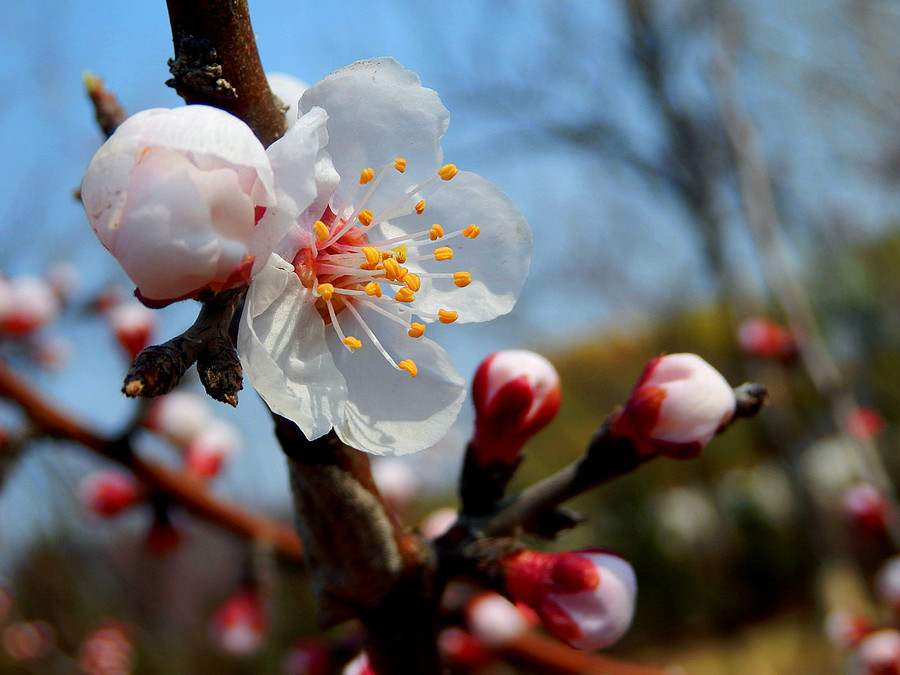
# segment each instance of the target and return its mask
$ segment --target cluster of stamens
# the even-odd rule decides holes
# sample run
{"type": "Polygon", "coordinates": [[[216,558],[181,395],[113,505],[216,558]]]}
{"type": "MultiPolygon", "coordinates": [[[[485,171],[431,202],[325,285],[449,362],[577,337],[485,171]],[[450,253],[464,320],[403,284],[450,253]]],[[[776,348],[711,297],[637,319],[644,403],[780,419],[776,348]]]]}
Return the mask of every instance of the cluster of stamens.
{"type": "Polygon", "coordinates": [[[363,346],[363,340],[343,331],[339,318],[346,309],[365,336],[395,369],[407,371],[414,378],[418,373],[417,365],[410,359],[394,360],[366,323],[355,305],[364,305],[389,319],[406,327],[409,338],[419,338],[425,333],[425,325],[412,320],[414,315],[449,325],[457,320],[458,312],[442,309],[432,316],[410,308],[421,286],[421,277],[450,280],[460,289],[472,283],[471,273],[464,271],[441,273],[412,273],[404,264],[432,258],[439,262],[452,261],[454,253],[451,247],[437,244],[461,236],[475,240],[481,229],[474,224],[447,234],[441,225],[436,223],[422,231],[374,242],[369,240],[368,232],[380,223],[409,212],[410,208],[420,215],[425,211],[425,201],[417,198],[420,191],[435,180],[449,181],[458,173],[454,164],[443,165],[435,175],[404,193],[400,200],[377,215],[364,206],[369,198],[390,170],[406,172],[406,160],[399,158],[376,174],[374,169],[366,168],[361,172],[358,184],[343,202],[352,205],[337,215],[329,208],[315,224],[309,246],[300,251],[294,261],[295,271],[303,284],[317,295],[316,307],[326,324],[331,324],[338,337],[350,352],[363,346]],[[420,252],[420,248],[434,245],[430,252],[420,252]]]}

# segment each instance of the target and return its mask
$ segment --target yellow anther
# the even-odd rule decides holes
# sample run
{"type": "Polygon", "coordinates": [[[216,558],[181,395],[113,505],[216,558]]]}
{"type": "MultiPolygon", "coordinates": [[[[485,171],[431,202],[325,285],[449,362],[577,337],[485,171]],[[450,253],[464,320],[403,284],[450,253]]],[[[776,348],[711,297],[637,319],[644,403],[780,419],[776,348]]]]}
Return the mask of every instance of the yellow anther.
{"type": "Polygon", "coordinates": [[[395,259],[401,264],[405,262],[408,248],[405,244],[401,244],[396,247],[391,249],[394,254],[395,259]]]}
{"type": "Polygon", "coordinates": [[[415,205],[415,210],[417,214],[421,214],[424,211],[425,207],[425,202],[426,201],[422,200],[415,205]]]}
{"type": "Polygon", "coordinates": [[[454,311],[439,309],[439,319],[440,323],[446,324],[450,324],[454,322],[458,319],[458,313],[454,311]]]}
{"type": "Polygon", "coordinates": [[[430,229],[430,238],[432,242],[444,236],[444,231],[441,225],[435,223],[430,229]]]}
{"type": "Polygon", "coordinates": [[[323,242],[327,240],[330,234],[328,228],[321,220],[317,220],[314,225],[313,229],[316,237],[319,242],[323,242]]]}
{"type": "Polygon", "coordinates": [[[380,260],[385,260],[389,258],[394,258],[394,257],[393,253],[389,252],[382,251],[381,253],[380,251],[380,260]]]}
{"type": "Polygon", "coordinates": [[[404,158],[397,158],[394,163],[394,167],[398,172],[403,173],[405,172],[407,163],[404,158]]]}
{"type": "Polygon", "coordinates": [[[417,338],[422,336],[425,331],[425,325],[420,323],[413,322],[408,332],[408,335],[413,338],[417,338]]]}
{"type": "Polygon", "coordinates": [[[410,303],[415,300],[415,296],[413,291],[408,287],[401,287],[397,292],[394,297],[395,300],[402,303],[410,303]]]}
{"type": "Polygon", "coordinates": [[[416,274],[412,273],[406,273],[401,279],[407,286],[411,290],[415,292],[419,291],[421,284],[420,278],[416,274]]]}
{"type": "Polygon", "coordinates": [[[398,368],[405,371],[409,373],[411,377],[416,377],[418,370],[416,364],[410,359],[405,359],[398,364],[398,368]]]}
{"type": "Polygon", "coordinates": [[[373,217],[372,211],[365,209],[358,214],[358,220],[362,225],[367,226],[371,224],[373,217]]]}
{"type": "Polygon", "coordinates": [[[467,286],[471,283],[472,279],[470,273],[461,271],[453,274],[454,283],[457,287],[462,288],[467,286]]]}
{"type": "Polygon", "coordinates": [[[361,172],[359,180],[360,184],[365,184],[369,182],[373,179],[375,174],[373,168],[366,168],[361,172]]]}
{"type": "Polygon", "coordinates": [[[316,291],[325,301],[330,301],[335,291],[334,287],[331,283],[318,284],[316,291]]]}
{"type": "Polygon", "coordinates": [[[474,239],[478,237],[481,231],[479,227],[473,224],[465,228],[462,232],[463,236],[468,237],[466,238],[474,239]]]}
{"type": "Polygon", "coordinates": [[[379,251],[375,248],[370,246],[366,246],[361,249],[366,258],[367,263],[371,265],[377,263],[381,261],[381,257],[379,251]]]}
{"type": "Polygon", "coordinates": [[[435,260],[440,261],[445,261],[453,259],[453,252],[452,248],[448,247],[440,247],[435,249],[433,253],[435,260]]]}
{"type": "Polygon", "coordinates": [[[456,165],[452,164],[447,164],[438,169],[438,174],[442,180],[447,181],[451,180],[458,172],[456,165]]]}
{"type": "Polygon", "coordinates": [[[364,290],[367,295],[376,297],[380,298],[382,296],[382,292],[381,285],[374,281],[369,283],[365,286],[364,290]]]}
{"type": "Polygon", "coordinates": [[[357,338],[352,336],[348,336],[343,339],[343,344],[353,349],[357,349],[362,347],[362,342],[357,338]]]}
{"type": "Polygon", "coordinates": [[[384,260],[384,267],[386,278],[389,280],[398,280],[404,276],[400,273],[402,269],[397,261],[391,258],[384,260]]]}

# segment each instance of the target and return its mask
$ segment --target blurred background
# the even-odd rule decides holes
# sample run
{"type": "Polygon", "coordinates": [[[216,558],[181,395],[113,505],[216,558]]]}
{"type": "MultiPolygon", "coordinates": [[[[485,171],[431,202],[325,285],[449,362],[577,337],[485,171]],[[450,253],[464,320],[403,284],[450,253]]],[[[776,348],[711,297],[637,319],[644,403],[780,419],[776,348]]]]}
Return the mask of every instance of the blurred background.
{"type": "MultiPolygon", "coordinates": [[[[446,327],[437,338],[468,377],[486,355],[500,348],[529,348],[548,356],[563,376],[561,415],[532,443],[516,484],[520,489],[578,457],[596,426],[626,396],[646,360],[662,352],[697,351],[735,384],[750,379],[768,384],[772,403],[756,421],[737,425],[692,462],[659,461],[574,503],[590,520],[558,540],[557,548],[611,546],[633,563],[640,583],[639,606],[632,632],[609,653],[626,661],[681,667],[687,673],[840,673],[853,653],[826,637],[825,620],[835,610],[853,610],[879,627],[891,625],[891,608],[875,602],[873,575],[897,549],[890,514],[899,471],[900,271],[900,79],[900,5],[890,0],[630,0],[288,3],[260,0],[249,5],[263,66],[311,82],[359,58],[392,55],[439,93],[452,118],[443,146],[446,159],[486,177],[508,193],[533,227],[534,251],[531,275],[513,314],[486,325],[446,327]],[[846,492],[862,481],[875,490],[862,509],[846,492]]],[[[89,636],[116,626],[138,672],[278,672],[296,639],[316,629],[301,573],[276,566],[268,555],[179,512],[177,506],[141,503],[112,519],[86,510],[84,479],[108,464],[76,446],[31,438],[0,448],[0,632],[0,672],[71,672],[89,636]],[[275,585],[264,643],[241,659],[218,642],[208,626],[221,604],[260,573],[275,585]],[[44,654],[20,659],[21,640],[7,628],[29,624],[44,654]],[[155,555],[146,553],[148,533],[162,522],[176,532],[155,555]]],[[[172,48],[165,4],[39,0],[5,4],[0,29],[0,242],[0,271],[6,279],[40,278],[58,289],[39,325],[5,332],[0,355],[53,399],[103,433],[114,434],[139,412],[119,391],[128,359],[100,305],[123,303],[132,289],[115,262],[94,238],[74,195],[85,167],[102,140],[81,80],[84,70],[100,75],[129,112],[182,103],[166,83],[172,48]]],[[[217,494],[290,522],[286,474],[265,410],[247,389],[236,411],[208,402],[235,451],[208,481],[217,494]]],[[[412,523],[454,500],[452,483],[472,419],[469,407],[442,446],[383,469],[411,491],[403,505],[412,523]]],[[[196,305],[182,303],[154,313],[156,343],[179,333],[196,317],[196,305]]],[[[156,429],[139,437],[141,451],[177,467],[184,458],[156,429]]],[[[7,439],[25,433],[21,412],[3,401],[0,424],[7,439]]],[[[546,672],[518,661],[494,672],[546,672]]],[[[201,391],[191,377],[183,389],[201,391]]]]}

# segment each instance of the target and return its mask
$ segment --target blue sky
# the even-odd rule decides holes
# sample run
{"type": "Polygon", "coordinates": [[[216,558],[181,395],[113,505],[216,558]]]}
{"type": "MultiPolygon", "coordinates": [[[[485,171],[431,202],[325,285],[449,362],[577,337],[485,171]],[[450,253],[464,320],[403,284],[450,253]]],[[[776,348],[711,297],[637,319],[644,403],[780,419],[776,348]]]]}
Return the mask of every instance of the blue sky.
{"type": "MultiPolygon", "coordinates": [[[[548,136],[546,128],[607,117],[623,128],[639,152],[651,157],[662,141],[645,94],[633,81],[633,67],[622,50],[622,21],[615,2],[510,0],[433,3],[409,0],[376,3],[351,1],[337,3],[251,2],[250,9],[264,67],[312,82],[356,59],[392,55],[439,93],[452,114],[444,146],[446,159],[489,178],[507,191],[532,224],[535,246],[533,270],[517,311],[487,327],[453,327],[440,337],[463,374],[470,374],[483,356],[501,347],[539,347],[586,338],[615,317],[619,323],[652,317],[657,308],[702,295],[710,287],[698,262],[696,239],[677,200],[625,167],[548,136]]],[[[3,149],[0,165],[0,270],[9,276],[40,272],[57,259],[72,261],[83,271],[82,297],[124,276],[91,234],[73,191],[100,140],[80,78],[85,69],[102,76],[130,111],[182,103],[165,83],[172,47],[164,1],[121,4],[86,0],[5,2],[0,30],[0,145],[3,149]]],[[[745,0],[747,44],[737,63],[741,95],[761,132],[767,157],[783,178],[791,215],[804,225],[827,224],[835,214],[847,214],[855,232],[876,229],[898,212],[897,191],[872,179],[872,167],[884,151],[897,146],[897,125],[890,116],[893,91],[881,78],[891,72],[889,46],[899,18],[889,3],[872,3],[870,17],[853,24],[832,0],[785,4],[774,0],[745,0]]],[[[59,399],[103,429],[115,430],[133,407],[118,393],[124,366],[100,321],[70,317],[57,328],[75,341],[75,358],[60,375],[34,374],[59,399]]],[[[256,468],[251,484],[225,476],[226,487],[239,497],[258,498],[283,478],[263,411],[248,390],[238,411],[222,412],[244,425],[249,438],[268,438],[245,460],[256,468]]],[[[701,108],[711,105],[705,71],[710,55],[710,36],[699,33],[685,50],[675,84],[682,99],[701,108]]],[[[29,459],[23,478],[0,498],[0,525],[8,522],[2,509],[17,508],[45,483],[33,482],[42,471],[58,471],[50,450],[29,459]]],[[[161,312],[160,340],[177,334],[192,321],[196,307],[184,302],[161,312]]],[[[723,193],[722,208],[734,226],[731,247],[740,255],[747,247],[734,199],[723,193]]],[[[676,26],[690,2],[664,4],[664,20],[676,26]]]]}

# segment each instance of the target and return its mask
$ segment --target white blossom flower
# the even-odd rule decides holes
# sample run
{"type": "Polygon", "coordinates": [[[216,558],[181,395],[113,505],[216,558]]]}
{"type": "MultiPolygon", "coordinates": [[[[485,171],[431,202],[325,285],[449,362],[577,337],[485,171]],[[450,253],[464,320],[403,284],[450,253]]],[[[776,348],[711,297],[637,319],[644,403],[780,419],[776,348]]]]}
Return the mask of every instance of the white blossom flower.
{"type": "Polygon", "coordinates": [[[402,454],[423,449],[439,440],[456,417],[464,397],[464,383],[439,345],[422,336],[428,324],[489,320],[512,309],[530,263],[530,232],[524,218],[501,191],[483,178],[443,163],[440,141],[450,117],[435,92],[422,87],[418,77],[387,57],[358,63],[337,71],[303,93],[297,122],[267,151],[275,173],[279,215],[295,223],[264,269],[254,277],[245,304],[238,345],[246,375],[273,411],[295,422],[308,437],[317,438],[332,429],[349,445],[376,454],[402,454]]]}
{"type": "Polygon", "coordinates": [[[216,292],[247,283],[252,271],[262,268],[288,223],[265,211],[275,204],[274,181],[271,165],[262,145],[245,122],[219,109],[197,104],[175,109],[150,109],[128,118],[96,153],[86,172],[81,187],[82,202],[94,232],[137,286],[140,296],[148,305],[159,306],[207,291],[216,292]]]}

